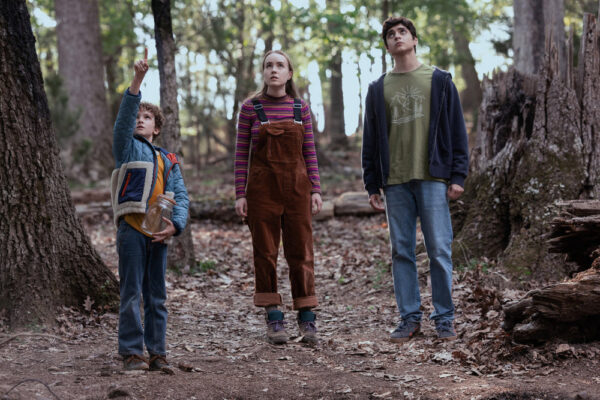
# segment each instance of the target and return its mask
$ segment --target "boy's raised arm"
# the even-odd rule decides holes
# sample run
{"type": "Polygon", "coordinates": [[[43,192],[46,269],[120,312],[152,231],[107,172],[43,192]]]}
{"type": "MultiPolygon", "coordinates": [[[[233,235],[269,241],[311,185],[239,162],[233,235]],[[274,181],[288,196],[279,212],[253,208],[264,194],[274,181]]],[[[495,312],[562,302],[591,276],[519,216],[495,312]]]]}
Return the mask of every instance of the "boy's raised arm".
{"type": "Polygon", "coordinates": [[[144,60],[139,60],[134,64],[134,68],[135,74],[129,89],[130,94],[134,95],[138,94],[145,75],[149,68],[148,63],[148,50],[146,46],[144,54],[144,60]]]}
{"type": "Polygon", "coordinates": [[[113,134],[113,155],[115,159],[117,168],[124,161],[129,151],[132,142],[140,100],[140,88],[146,73],[149,68],[147,60],[148,51],[145,47],[144,59],[136,61],[134,65],[134,77],[128,90],[122,100],[114,127],[113,134]]]}

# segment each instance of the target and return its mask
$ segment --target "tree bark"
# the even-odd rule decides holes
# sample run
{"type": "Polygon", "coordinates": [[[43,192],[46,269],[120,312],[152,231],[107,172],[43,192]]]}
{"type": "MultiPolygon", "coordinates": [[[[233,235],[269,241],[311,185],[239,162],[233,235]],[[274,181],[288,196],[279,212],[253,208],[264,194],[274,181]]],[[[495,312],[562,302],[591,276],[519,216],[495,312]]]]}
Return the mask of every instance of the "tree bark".
{"type": "Polygon", "coordinates": [[[479,107],[481,103],[482,95],[481,85],[475,67],[475,61],[469,47],[469,41],[463,32],[457,29],[456,25],[452,25],[452,31],[457,53],[461,55],[459,62],[461,69],[461,74],[466,84],[466,88],[461,93],[461,104],[464,111],[471,113],[476,111],[479,107]]]}
{"type": "Polygon", "coordinates": [[[82,113],[79,122],[79,129],[74,140],[72,153],[84,152],[83,165],[74,172],[69,174],[74,176],[80,174],[92,180],[97,180],[108,176],[113,167],[111,157],[106,156],[111,154],[111,121],[106,98],[99,19],[99,14],[97,0],[55,0],[55,6],[57,25],[57,33],[59,70],[68,93],[70,107],[74,110],[81,108],[82,113]]]}
{"type": "MultiPolygon", "coordinates": [[[[331,72],[329,98],[330,105],[326,110],[325,121],[327,134],[330,139],[330,144],[333,149],[344,149],[348,147],[348,139],[345,133],[344,108],[342,78],[342,61],[341,46],[337,46],[333,51],[328,67],[331,72]]],[[[327,6],[338,11],[340,8],[339,0],[327,0],[327,6]]],[[[338,28],[334,22],[329,21],[328,26],[329,30],[335,32],[338,28]]]]}
{"type": "MultiPolygon", "coordinates": [[[[514,32],[513,37],[514,65],[516,70],[521,73],[530,75],[538,73],[544,61],[544,53],[546,37],[551,37],[555,47],[556,57],[561,60],[565,58],[566,52],[564,22],[564,0],[515,0],[513,5],[514,11],[514,32]]],[[[558,72],[564,81],[566,79],[566,64],[562,64],[558,72]]]]}
{"type": "MultiPolygon", "coordinates": [[[[571,341],[592,341],[600,339],[600,292],[598,288],[600,284],[600,270],[596,268],[591,268],[566,282],[562,282],[529,292],[525,298],[504,308],[505,318],[503,328],[508,331],[516,342],[525,343],[538,343],[554,339],[558,337],[571,341]]],[[[600,258],[598,263],[600,267],[600,258]]]]}
{"type": "Polygon", "coordinates": [[[545,37],[543,11],[544,7],[544,0],[514,0],[513,8],[514,10],[514,30],[513,34],[514,66],[518,73],[532,75],[537,73],[543,62],[545,37]],[[540,11],[542,11],[542,14],[540,18],[540,11]]]}
{"type": "Polygon", "coordinates": [[[456,222],[455,255],[465,258],[498,257],[500,263],[518,273],[532,273],[538,277],[561,277],[566,271],[564,262],[560,257],[548,253],[547,225],[558,214],[557,199],[570,199],[597,198],[600,194],[600,178],[597,171],[600,165],[600,85],[596,21],[593,15],[586,15],[583,35],[584,41],[577,80],[569,76],[564,81],[561,76],[562,64],[568,62],[567,58],[559,59],[553,49],[553,41],[549,40],[544,64],[538,76],[524,75],[514,70],[496,75],[492,81],[485,79],[483,85],[484,95],[478,121],[477,142],[471,156],[470,177],[466,180],[464,203],[468,208],[456,222]],[[574,80],[579,91],[573,87],[574,80]]]}
{"type": "Polygon", "coordinates": [[[589,268],[593,260],[600,255],[600,200],[575,200],[557,203],[557,206],[561,207],[561,214],[551,222],[552,232],[548,241],[549,245],[549,251],[553,253],[563,253],[567,255],[566,261],[575,261],[579,267],[579,271],[589,268]]]}
{"type": "MultiPolygon", "coordinates": [[[[383,0],[382,3],[382,21],[385,21],[389,16],[389,0],[383,0]]],[[[387,50],[384,45],[384,47],[382,50],[381,63],[382,61],[382,74],[386,73],[387,71],[387,64],[386,60],[387,50]]]]}
{"type": "Polygon", "coordinates": [[[35,42],[25,1],[0,2],[0,122],[0,153],[3,159],[0,165],[0,230],[2,234],[0,241],[0,257],[3,261],[0,267],[0,309],[4,309],[11,327],[52,321],[61,305],[81,307],[88,295],[98,306],[115,305],[118,299],[118,285],[115,277],[102,262],[79,223],[62,169],[55,137],[52,131],[50,115],[44,90],[39,62],[36,55],[35,42]]]}
{"type": "MultiPolygon", "coordinates": [[[[171,5],[170,0],[152,0],[152,9],[155,25],[155,37],[157,50],[160,84],[161,106],[165,119],[160,136],[161,143],[165,148],[181,157],[181,145],[177,88],[175,61],[176,46],[174,42],[170,9],[171,5]]],[[[194,265],[195,261],[194,249],[191,234],[190,218],[188,213],[188,223],[185,229],[179,236],[174,238],[169,246],[168,257],[168,265],[180,269],[185,269],[194,265]]],[[[179,166],[183,170],[183,157],[179,166]]]]}

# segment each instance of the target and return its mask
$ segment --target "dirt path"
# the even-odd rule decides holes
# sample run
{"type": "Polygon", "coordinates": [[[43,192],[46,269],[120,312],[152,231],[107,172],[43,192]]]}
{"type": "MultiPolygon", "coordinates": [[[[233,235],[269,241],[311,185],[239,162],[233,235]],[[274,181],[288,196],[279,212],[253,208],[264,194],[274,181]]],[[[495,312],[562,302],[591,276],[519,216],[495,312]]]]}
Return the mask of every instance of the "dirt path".
{"type": "MultiPolygon", "coordinates": [[[[423,323],[423,334],[404,345],[392,344],[386,339],[398,320],[388,264],[387,232],[382,215],[368,218],[348,218],[315,223],[316,281],[321,306],[317,311],[321,340],[317,346],[310,346],[293,341],[283,346],[269,345],[264,338],[264,315],[252,303],[253,284],[251,264],[251,246],[247,229],[241,225],[194,224],[193,233],[201,269],[179,276],[171,272],[168,277],[168,307],[170,312],[167,339],[169,360],[176,367],[181,362],[194,368],[190,373],[176,368],[174,376],[159,372],[123,373],[116,351],[117,315],[65,311],[58,319],[58,326],[50,330],[32,326],[28,336],[14,336],[3,331],[0,335],[0,399],[95,399],[118,398],[143,399],[344,399],[600,399],[600,344],[568,345],[559,342],[536,348],[508,344],[500,329],[501,316],[498,312],[502,299],[520,294],[511,290],[499,291],[490,286],[491,276],[469,272],[456,275],[455,293],[459,339],[448,344],[435,340],[435,333],[428,320],[423,323]],[[6,391],[21,382],[4,398],[6,391]]],[[[114,249],[114,230],[105,223],[87,227],[92,239],[107,264],[115,270],[117,261],[114,249]]],[[[280,273],[281,292],[287,305],[291,302],[286,265],[282,262],[280,273]]],[[[423,278],[422,294],[425,316],[431,312],[430,293],[423,278]]],[[[297,334],[295,315],[288,307],[286,311],[290,333],[297,334]]],[[[426,277],[426,261],[420,256],[420,271],[426,277]]]]}

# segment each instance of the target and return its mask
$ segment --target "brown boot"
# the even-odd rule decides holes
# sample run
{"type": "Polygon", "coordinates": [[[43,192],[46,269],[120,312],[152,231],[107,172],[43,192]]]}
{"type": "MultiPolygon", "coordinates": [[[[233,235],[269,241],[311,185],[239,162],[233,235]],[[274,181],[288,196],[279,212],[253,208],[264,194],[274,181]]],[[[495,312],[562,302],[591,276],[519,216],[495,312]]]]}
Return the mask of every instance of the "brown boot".
{"type": "Polygon", "coordinates": [[[302,310],[298,312],[298,320],[299,330],[302,337],[302,341],[306,343],[312,343],[310,344],[318,343],[317,332],[316,323],[315,325],[316,317],[315,313],[309,310],[302,310]]]}
{"type": "Polygon", "coordinates": [[[282,344],[286,343],[289,339],[289,337],[285,330],[285,324],[284,315],[281,311],[277,310],[273,310],[268,312],[266,316],[267,328],[267,338],[270,343],[275,344],[282,344]]]}
{"type": "Polygon", "coordinates": [[[152,371],[157,371],[159,370],[168,374],[173,374],[174,372],[167,361],[165,356],[161,355],[154,354],[153,356],[152,353],[149,362],[149,369],[152,371]]]}
{"type": "Polygon", "coordinates": [[[149,370],[148,362],[143,356],[135,354],[131,355],[124,356],[123,365],[124,370],[149,370]]]}

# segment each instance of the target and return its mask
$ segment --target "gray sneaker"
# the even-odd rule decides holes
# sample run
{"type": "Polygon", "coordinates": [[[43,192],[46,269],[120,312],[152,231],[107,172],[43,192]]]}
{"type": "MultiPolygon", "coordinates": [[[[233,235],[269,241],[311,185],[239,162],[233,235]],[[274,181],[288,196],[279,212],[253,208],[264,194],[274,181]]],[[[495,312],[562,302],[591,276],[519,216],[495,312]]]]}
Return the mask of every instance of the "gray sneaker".
{"type": "Polygon", "coordinates": [[[437,323],[436,326],[436,330],[438,335],[438,339],[445,340],[453,340],[457,338],[457,335],[454,329],[452,321],[442,321],[444,322],[437,323]]]}
{"type": "Polygon", "coordinates": [[[298,320],[299,330],[302,337],[302,342],[309,343],[318,343],[317,334],[317,330],[315,322],[316,316],[314,312],[309,310],[307,311],[298,311],[298,320]]]}
{"type": "Polygon", "coordinates": [[[289,339],[289,337],[285,330],[285,326],[286,322],[284,319],[284,313],[278,310],[273,310],[268,312],[266,316],[267,328],[267,338],[270,343],[275,344],[282,344],[286,343],[289,339]]]}
{"type": "Polygon", "coordinates": [[[402,320],[396,329],[391,333],[390,338],[391,342],[405,342],[409,340],[416,335],[417,335],[420,329],[420,323],[416,322],[402,320]]]}

